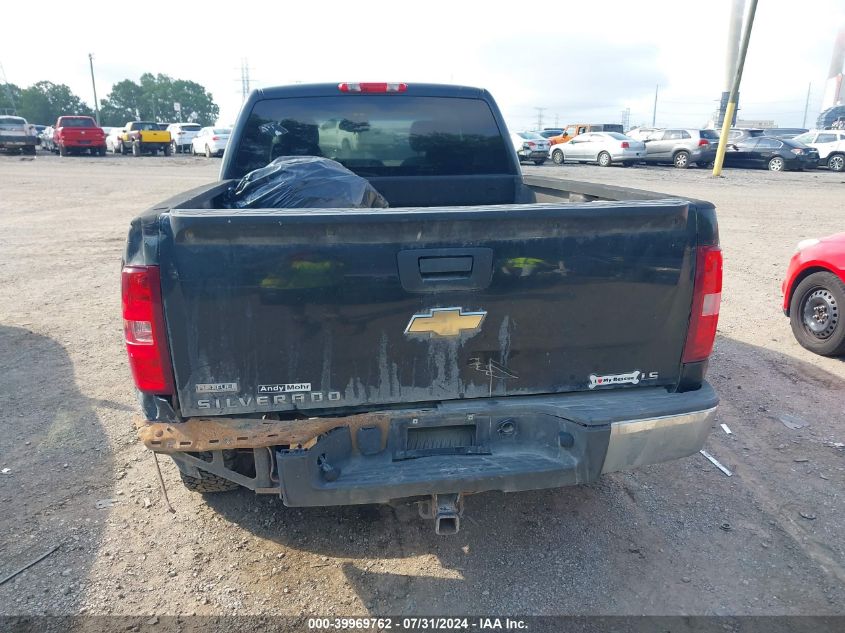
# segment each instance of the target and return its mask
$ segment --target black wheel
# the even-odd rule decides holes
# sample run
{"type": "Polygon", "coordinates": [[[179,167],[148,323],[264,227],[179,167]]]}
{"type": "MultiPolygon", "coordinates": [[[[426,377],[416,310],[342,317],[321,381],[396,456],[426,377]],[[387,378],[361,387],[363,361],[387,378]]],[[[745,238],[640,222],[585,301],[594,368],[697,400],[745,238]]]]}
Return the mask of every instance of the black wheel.
{"type": "Polygon", "coordinates": [[[141,155],[141,146],[139,141],[134,141],[132,144],[132,155],[136,157],[140,157],[141,155]]]}
{"type": "Polygon", "coordinates": [[[166,145],[163,149],[163,152],[164,156],[170,156],[172,151],[172,149],[170,145],[166,145]]]}
{"type": "Polygon", "coordinates": [[[820,355],[833,356],[845,354],[845,313],[845,283],[831,272],[818,272],[810,275],[800,282],[794,290],[790,303],[790,321],[793,333],[800,344],[807,349],[820,355]]]}
{"type": "Polygon", "coordinates": [[[689,162],[690,157],[689,153],[685,151],[679,151],[674,155],[673,159],[673,163],[676,168],[685,169],[689,167],[690,161],[689,162]]]}
{"type": "Polygon", "coordinates": [[[105,146],[102,146],[98,148],[97,154],[100,156],[105,156],[107,152],[105,146]]]}
{"type": "Polygon", "coordinates": [[[192,491],[204,494],[233,491],[240,487],[238,484],[213,474],[201,471],[201,478],[195,478],[180,471],[180,476],[185,487],[192,491]]]}
{"type": "Polygon", "coordinates": [[[565,159],[563,151],[559,149],[555,149],[552,154],[552,159],[554,163],[559,165],[564,163],[565,159]]]}
{"type": "Polygon", "coordinates": [[[708,162],[697,162],[696,165],[697,167],[702,168],[712,169],[714,167],[714,163],[715,162],[712,161],[708,162]]]}
{"type": "Polygon", "coordinates": [[[539,166],[544,164],[546,159],[544,158],[542,159],[537,159],[533,161],[535,165],[539,166]]]}
{"type": "Polygon", "coordinates": [[[624,167],[630,167],[634,165],[636,163],[633,161],[625,161],[622,163],[624,167]]]}
{"type": "Polygon", "coordinates": [[[610,167],[612,160],[610,154],[607,152],[602,152],[598,154],[597,161],[599,166],[606,167],[610,167]]]}
{"type": "Polygon", "coordinates": [[[768,170],[778,172],[785,170],[785,161],[780,156],[774,156],[768,163],[768,170]]]}
{"type": "Polygon", "coordinates": [[[845,155],[841,154],[833,154],[828,158],[827,165],[829,170],[836,172],[842,172],[845,168],[845,155]]]}
{"type": "Polygon", "coordinates": [[[179,146],[173,141],[170,146],[170,152],[175,155],[179,153],[179,146]]]}
{"type": "Polygon", "coordinates": [[[210,159],[213,155],[208,145],[206,145],[205,148],[205,156],[210,159]]]}

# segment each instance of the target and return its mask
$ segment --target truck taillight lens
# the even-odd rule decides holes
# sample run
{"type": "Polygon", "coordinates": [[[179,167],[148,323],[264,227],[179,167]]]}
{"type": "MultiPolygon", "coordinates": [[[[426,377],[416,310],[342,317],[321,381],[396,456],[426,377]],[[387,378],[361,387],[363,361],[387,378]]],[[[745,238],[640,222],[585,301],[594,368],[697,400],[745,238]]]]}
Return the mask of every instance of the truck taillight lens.
{"type": "Polygon", "coordinates": [[[704,246],[697,249],[691,317],[682,362],[688,363],[706,360],[711,354],[716,334],[720,307],[722,283],[722,254],[719,246],[704,246]]]}
{"type": "Polygon", "coordinates": [[[704,139],[700,139],[698,143],[699,148],[700,147],[709,146],[710,144],[708,140],[704,139]]]}
{"type": "Polygon", "coordinates": [[[136,386],[140,391],[158,394],[172,394],[174,390],[170,356],[167,344],[161,295],[159,268],[155,266],[126,266],[122,272],[122,305],[125,339],[130,366],[136,386]]]}

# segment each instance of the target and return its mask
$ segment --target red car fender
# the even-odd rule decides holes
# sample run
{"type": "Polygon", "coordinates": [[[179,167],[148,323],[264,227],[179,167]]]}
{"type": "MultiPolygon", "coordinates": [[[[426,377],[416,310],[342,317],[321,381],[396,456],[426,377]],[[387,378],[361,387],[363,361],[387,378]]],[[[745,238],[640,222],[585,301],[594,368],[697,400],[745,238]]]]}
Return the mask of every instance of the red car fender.
{"type": "Polygon", "coordinates": [[[822,238],[818,243],[805,248],[794,254],[789,263],[784,281],[781,288],[783,296],[783,311],[788,314],[793,290],[806,275],[807,271],[814,270],[823,270],[836,274],[845,284],[845,232],[822,238]]]}

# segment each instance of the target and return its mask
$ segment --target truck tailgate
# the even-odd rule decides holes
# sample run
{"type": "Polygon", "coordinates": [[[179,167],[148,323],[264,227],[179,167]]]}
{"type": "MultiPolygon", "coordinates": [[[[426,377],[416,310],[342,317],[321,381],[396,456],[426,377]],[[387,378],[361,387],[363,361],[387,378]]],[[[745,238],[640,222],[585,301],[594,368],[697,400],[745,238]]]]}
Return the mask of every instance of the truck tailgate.
{"type": "Polygon", "coordinates": [[[697,214],[694,205],[681,199],[634,202],[565,203],[482,207],[372,210],[174,210],[161,216],[159,256],[164,306],[181,412],[186,416],[420,403],[469,398],[677,384],[692,299],[697,214]]]}

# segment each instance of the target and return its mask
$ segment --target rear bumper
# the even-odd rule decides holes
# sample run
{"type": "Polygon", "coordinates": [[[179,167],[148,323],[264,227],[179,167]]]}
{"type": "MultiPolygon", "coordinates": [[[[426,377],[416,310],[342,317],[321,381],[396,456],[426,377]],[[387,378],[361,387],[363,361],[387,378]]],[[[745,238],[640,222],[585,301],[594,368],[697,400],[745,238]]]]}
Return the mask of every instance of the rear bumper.
{"type": "Polygon", "coordinates": [[[14,148],[30,146],[36,146],[36,138],[31,136],[0,134],[0,147],[10,147],[14,148]]]}
{"type": "MultiPolygon", "coordinates": [[[[602,474],[685,457],[701,449],[713,423],[719,398],[707,382],[697,391],[671,394],[660,388],[630,389],[549,396],[513,397],[446,403],[430,409],[383,412],[360,422],[360,417],[310,420],[285,424],[296,425],[302,439],[302,425],[318,420],[324,431],[305,442],[293,442],[287,446],[267,446],[270,450],[256,449],[256,480],[227,475],[222,456],[208,463],[181,452],[179,440],[148,447],[170,453],[184,472],[199,477],[204,469],[261,492],[280,494],[287,506],[320,506],[380,503],[402,498],[433,494],[470,493],[494,490],[508,492],[559,487],[596,481],[602,474]],[[472,446],[410,445],[410,434],[445,428],[472,429],[472,446]],[[270,474],[260,472],[269,465],[270,474]]],[[[284,429],[272,429],[274,438],[284,437],[284,429]]],[[[250,433],[241,428],[237,435],[246,439],[250,433]]]]}

